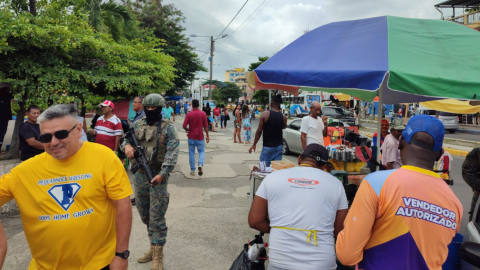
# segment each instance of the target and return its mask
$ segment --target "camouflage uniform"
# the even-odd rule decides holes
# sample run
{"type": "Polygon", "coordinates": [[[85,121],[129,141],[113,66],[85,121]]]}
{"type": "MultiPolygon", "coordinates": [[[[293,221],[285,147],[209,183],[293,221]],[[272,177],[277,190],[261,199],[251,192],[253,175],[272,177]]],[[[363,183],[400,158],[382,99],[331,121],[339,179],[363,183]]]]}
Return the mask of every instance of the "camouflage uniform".
{"type": "Polygon", "coordinates": [[[462,176],[465,182],[472,188],[474,192],[473,196],[470,210],[469,214],[470,214],[469,220],[472,220],[472,215],[479,197],[480,185],[480,180],[479,176],[480,168],[480,147],[476,147],[467,155],[462,167],[462,176]]]}
{"type": "MultiPolygon", "coordinates": [[[[154,186],[151,186],[144,173],[143,169],[139,169],[135,174],[136,205],[143,223],[147,225],[148,234],[151,239],[151,244],[155,246],[164,246],[166,242],[167,232],[168,229],[166,225],[165,214],[168,208],[169,200],[169,194],[167,190],[167,186],[170,173],[174,168],[178,160],[179,148],[179,140],[177,132],[172,122],[163,118],[161,126],[162,128],[162,135],[160,141],[160,149],[157,158],[156,167],[151,159],[149,163],[151,170],[162,176],[162,182],[154,186]]],[[[157,126],[147,126],[145,117],[132,124],[136,134],[135,135],[139,144],[147,148],[147,154],[150,160],[156,147],[157,138],[158,138],[157,126]]],[[[131,143],[126,138],[121,146],[123,152],[126,145],[131,143]]]]}

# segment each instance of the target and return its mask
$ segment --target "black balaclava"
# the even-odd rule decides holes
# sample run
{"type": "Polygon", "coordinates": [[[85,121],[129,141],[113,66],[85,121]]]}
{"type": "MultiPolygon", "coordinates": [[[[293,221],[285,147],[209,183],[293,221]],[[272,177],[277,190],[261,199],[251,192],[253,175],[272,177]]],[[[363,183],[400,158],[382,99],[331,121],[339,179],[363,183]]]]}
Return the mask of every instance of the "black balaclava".
{"type": "Polygon", "coordinates": [[[144,110],[146,117],[147,125],[152,126],[156,123],[157,123],[161,122],[162,118],[162,113],[161,115],[162,110],[162,107],[158,107],[154,110],[150,110],[146,109],[144,110]]]}

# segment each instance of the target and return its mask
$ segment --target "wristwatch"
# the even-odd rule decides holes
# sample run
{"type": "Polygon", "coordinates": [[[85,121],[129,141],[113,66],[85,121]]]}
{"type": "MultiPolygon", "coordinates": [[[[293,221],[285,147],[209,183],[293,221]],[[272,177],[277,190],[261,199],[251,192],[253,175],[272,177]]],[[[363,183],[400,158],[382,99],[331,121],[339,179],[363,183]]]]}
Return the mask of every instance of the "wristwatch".
{"type": "Polygon", "coordinates": [[[130,251],[128,250],[125,251],[120,253],[117,253],[116,251],[115,256],[117,256],[123,259],[128,259],[130,254],[130,251]]]}

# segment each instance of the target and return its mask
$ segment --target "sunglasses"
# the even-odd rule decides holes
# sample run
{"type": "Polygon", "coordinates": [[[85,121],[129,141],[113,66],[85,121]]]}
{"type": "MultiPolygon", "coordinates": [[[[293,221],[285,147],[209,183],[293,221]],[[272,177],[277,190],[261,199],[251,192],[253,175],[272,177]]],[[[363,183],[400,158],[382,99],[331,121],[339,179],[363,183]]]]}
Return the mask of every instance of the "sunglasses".
{"type": "Polygon", "coordinates": [[[70,132],[74,130],[77,126],[78,123],[69,130],[70,131],[64,130],[60,130],[53,133],[55,134],[46,133],[48,134],[41,134],[39,138],[39,141],[42,143],[50,143],[53,138],[54,135],[58,140],[62,140],[67,138],[68,137],[70,132]]]}

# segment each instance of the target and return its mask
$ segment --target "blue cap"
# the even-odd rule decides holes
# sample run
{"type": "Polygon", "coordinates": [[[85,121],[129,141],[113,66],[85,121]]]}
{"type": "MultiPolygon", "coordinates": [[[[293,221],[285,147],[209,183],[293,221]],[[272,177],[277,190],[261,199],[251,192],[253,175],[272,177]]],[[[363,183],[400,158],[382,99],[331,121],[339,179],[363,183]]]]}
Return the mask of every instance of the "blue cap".
{"type": "Polygon", "coordinates": [[[416,115],[409,120],[405,129],[402,133],[403,138],[407,143],[416,145],[420,147],[434,151],[439,151],[442,149],[445,130],[444,126],[442,122],[436,118],[428,115],[416,115]],[[434,140],[434,146],[420,141],[414,140],[412,141],[413,136],[418,132],[425,132],[432,136],[434,140]]]}

